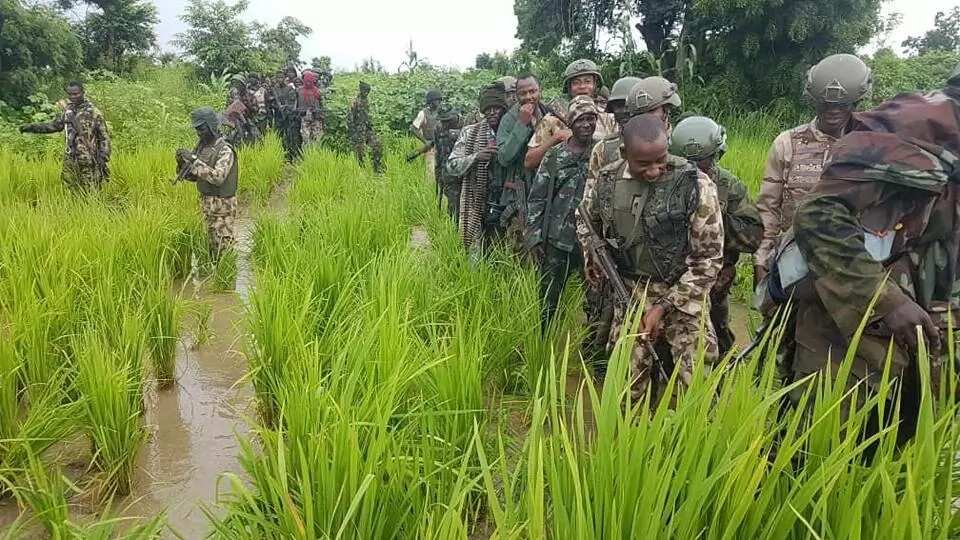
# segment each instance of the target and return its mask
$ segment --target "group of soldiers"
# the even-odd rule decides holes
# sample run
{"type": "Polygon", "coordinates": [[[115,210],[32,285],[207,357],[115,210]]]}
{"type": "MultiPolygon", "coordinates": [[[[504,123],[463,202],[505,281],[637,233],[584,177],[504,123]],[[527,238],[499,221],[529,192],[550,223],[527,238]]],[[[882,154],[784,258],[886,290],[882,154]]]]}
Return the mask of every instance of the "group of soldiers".
{"type": "MultiPolygon", "coordinates": [[[[840,54],[827,57],[808,71],[803,92],[816,111],[813,121],[781,133],[772,143],[757,203],[750,201],[744,183],[719,164],[728,146],[723,127],[708,117],[679,114],[682,103],[675,85],[662,77],[622,77],[606,91],[598,67],[590,60],[577,60],[566,69],[563,102],[543,104],[538,79],[531,73],[499,79],[481,90],[476,121],[466,125],[438,91],[427,92],[426,106],[411,125],[411,132],[429,144],[430,168],[470,255],[478,258],[497,241],[512,246],[540,271],[542,328],[550,326],[568,277],[582,272],[587,289],[586,313],[593,334],[587,350],[608,352],[635,311],[639,330],[630,361],[635,396],[659,392],[674,370],[682,386],[690,381],[697,365],[710,366],[733,349],[728,300],[742,254],[753,254],[758,307],[769,320],[779,313],[788,331],[779,347],[783,378],[790,383],[826,369],[836,369],[856,339],[852,381],[873,386],[882,378],[888,357],[911,402],[901,405],[908,416],[919,394],[918,352],[923,341],[935,383],[954,344],[944,343],[960,297],[960,65],[955,68],[941,91],[900,95],[869,111],[857,111],[872,86],[871,70],[856,56],[840,54]]],[[[177,151],[179,178],[196,182],[214,257],[232,245],[236,213],[237,155],[221,131],[221,115],[206,107],[191,114],[199,145],[177,151]]],[[[64,179],[79,189],[97,188],[109,175],[110,144],[103,115],[85,98],[81,83],[69,83],[63,113],[52,122],[21,126],[22,132],[66,134],[64,179]]],[[[309,74],[298,89],[294,70],[272,94],[282,112],[294,111],[302,138],[322,133],[322,98],[309,74]]],[[[382,171],[382,155],[369,113],[369,85],[362,83],[347,120],[359,161],[370,147],[374,169],[382,171]]],[[[274,120],[286,139],[295,130],[280,115],[274,120]]]]}
{"type": "Polygon", "coordinates": [[[779,134],[771,146],[757,203],[751,202],[744,183],[720,164],[728,145],[723,127],[708,117],[679,114],[682,103],[675,84],[660,77],[622,77],[607,91],[595,62],[577,59],[566,69],[563,103],[542,104],[538,80],[529,72],[498,80],[483,90],[479,99],[480,120],[458,129],[458,116],[435,91],[411,128],[423,139],[433,133],[434,175],[467,250],[476,255],[495,242],[505,242],[540,270],[542,327],[549,327],[568,277],[582,272],[587,289],[586,311],[593,335],[588,347],[608,353],[632,310],[639,312],[639,331],[631,356],[632,389],[637,398],[652,387],[655,395],[674,371],[682,387],[691,380],[696,364],[711,365],[732,351],[736,339],[730,327],[729,298],[741,254],[753,255],[758,305],[767,319],[785,321],[786,335],[778,350],[785,382],[801,381],[814,372],[838,368],[852,342],[858,341],[852,379],[874,388],[884,372],[888,348],[893,343],[893,373],[903,381],[903,395],[916,399],[918,338],[924,339],[932,371],[938,375],[946,352],[947,326],[960,300],[960,65],[940,91],[900,95],[867,112],[857,110],[872,88],[872,70],[855,55],[839,54],[825,58],[808,71],[803,93],[816,112],[812,121],[779,134]]]}

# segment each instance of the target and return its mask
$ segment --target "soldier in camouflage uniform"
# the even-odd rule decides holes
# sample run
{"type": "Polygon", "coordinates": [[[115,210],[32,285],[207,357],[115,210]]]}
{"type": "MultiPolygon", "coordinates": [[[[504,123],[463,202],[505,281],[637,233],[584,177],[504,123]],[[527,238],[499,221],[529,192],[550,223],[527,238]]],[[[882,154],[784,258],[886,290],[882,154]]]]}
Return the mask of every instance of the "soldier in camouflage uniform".
{"type": "Polygon", "coordinates": [[[62,178],[70,189],[83,191],[100,188],[109,178],[109,163],[111,156],[111,145],[106,122],[102,114],[91,102],[86,99],[83,85],[78,82],[71,82],[65,88],[68,98],[68,102],[62,114],[51,122],[21,125],[19,129],[21,133],[31,133],[46,134],[64,132],[66,141],[62,178]]]}
{"type": "MultiPolygon", "coordinates": [[[[438,113],[443,100],[443,95],[439,90],[431,89],[426,92],[425,101],[425,107],[419,111],[409,128],[409,132],[423,143],[427,143],[434,140],[435,132],[439,124],[438,113]]],[[[436,153],[435,148],[429,150],[424,153],[426,164],[426,178],[430,184],[435,182],[436,153]]]]}
{"type": "Polygon", "coordinates": [[[611,90],[605,86],[602,86],[598,92],[595,101],[595,103],[599,111],[606,113],[611,94],[611,90]]]}
{"type": "Polygon", "coordinates": [[[363,167],[366,157],[366,150],[369,146],[373,169],[377,174],[381,174],[385,171],[382,159],[382,150],[381,145],[373,126],[373,122],[370,115],[368,98],[371,87],[362,80],[359,84],[358,94],[353,103],[347,117],[347,124],[348,132],[358,163],[363,167]]]}
{"type": "MultiPolygon", "coordinates": [[[[640,335],[631,354],[631,373],[635,397],[642,397],[659,370],[648,351],[662,338],[671,351],[681,384],[689,384],[700,347],[704,349],[704,361],[712,364],[718,356],[715,334],[708,316],[709,295],[721,266],[724,239],[720,205],[714,183],[687,160],[669,154],[666,129],[660,117],[647,114],[632,118],[623,128],[624,159],[596,179],[588,178],[581,208],[592,217],[594,228],[606,239],[599,249],[610,249],[618,264],[618,272],[632,292],[632,307],[643,306],[640,335]]],[[[585,255],[585,274],[588,281],[597,282],[603,272],[587,248],[594,244],[587,228],[581,224],[578,233],[585,255]]],[[[625,321],[626,310],[617,308],[610,345],[620,336],[620,329],[625,321]]],[[[578,219],[583,220],[584,214],[578,210],[578,219]]]]}
{"type": "Polygon", "coordinates": [[[298,90],[297,112],[301,119],[301,138],[303,146],[318,143],[324,135],[325,117],[322,92],[318,86],[319,75],[313,71],[307,70],[303,72],[303,86],[298,90]]]}
{"type": "Polygon", "coordinates": [[[460,134],[460,116],[457,110],[448,105],[443,105],[440,110],[438,116],[439,125],[435,132],[434,141],[434,148],[436,155],[435,175],[437,179],[438,189],[447,199],[448,212],[455,223],[459,218],[459,207],[461,187],[460,179],[452,176],[446,170],[447,161],[460,134]]]}
{"type": "Polygon", "coordinates": [[[759,281],[768,271],[770,258],[776,249],[782,234],[791,226],[796,209],[817,182],[831,146],[849,129],[852,116],[858,102],[868,95],[872,85],[871,70],[858,57],[848,54],[838,54],[827,57],[808,71],[804,92],[806,97],[814,103],[817,115],[811,122],[783,132],[774,141],[770,150],[757,203],[764,226],[763,240],[755,255],[756,276],[759,281]]]}
{"type": "Polygon", "coordinates": [[[567,124],[571,126],[573,134],[565,143],[550,149],[533,180],[530,187],[525,239],[526,248],[533,253],[540,269],[541,319],[543,331],[548,328],[555,314],[568,277],[582,269],[582,254],[577,237],[575,211],[582,200],[590,152],[599,111],[589,96],[578,96],[570,103],[567,124]]]}
{"type": "MultiPolygon", "coordinates": [[[[795,381],[820,370],[836,371],[863,319],[867,324],[856,352],[849,384],[864,383],[871,390],[883,378],[892,339],[892,376],[901,380],[901,442],[913,434],[919,407],[918,330],[927,343],[934,393],[940,380],[939,368],[942,360],[957,362],[941,356],[956,349],[940,342],[946,335],[948,317],[956,321],[960,307],[957,294],[960,275],[960,137],[960,67],[951,86],[926,95],[902,94],[870,111],[856,114],[849,133],[835,143],[819,182],[797,212],[794,222],[796,244],[810,271],[793,286],[797,312],[796,350],[792,365],[795,381]]],[[[770,276],[789,274],[785,248],[770,276]]],[[[789,290],[790,284],[777,280],[789,290]]]]}
{"type": "Polygon", "coordinates": [[[238,162],[235,151],[219,134],[219,122],[216,112],[209,108],[200,108],[191,113],[192,126],[196,129],[199,141],[196,151],[181,149],[177,150],[178,168],[185,179],[195,182],[199,193],[201,210],[205,220],[208,238],[208,246],[212,260],[217,261],[224,253],[233,248],[236,239],[235,224],[237,213],[237,201],[236,196],[238,176],[238,162]]]}
{"type": "Polygon", "coordinates": [[[275,117],[275,126],[280,136],[287,160],[292,162],[300,157],[302,148],[301,119],[297,104],[299,100],[297,86],[298,80],[295,68],[289,68],[284,72],[282,81],[275,87],[273,92],[275,117]]]}
{"type": "Polygon", "coordinates": [[[708,117],[692,116],[680,121],[673,131],[671,142],[671,153],[694,162],[702,172],[707,173],[716,186],[724,227],[724,254],[722,267],[710,295],[711,305],[711,321],[717,336],[719,356],[724,358],[735,344],[736,338],[730,327],[729,296],[736,279],[737,264],[742,253],[751,254],[758,248],[762,233],[762,223],[755,207],[749,199],[746,187],[736,176],[718,164],[726,149],[726,134],[724,129],[708,117]]]}

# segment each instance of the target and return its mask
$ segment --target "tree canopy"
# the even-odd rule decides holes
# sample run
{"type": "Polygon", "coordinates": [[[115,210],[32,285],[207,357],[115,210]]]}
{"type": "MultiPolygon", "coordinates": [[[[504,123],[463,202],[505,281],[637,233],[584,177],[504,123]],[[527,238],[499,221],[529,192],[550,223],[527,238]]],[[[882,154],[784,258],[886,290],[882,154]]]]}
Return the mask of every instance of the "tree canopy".
{"type": "Polygon", "coordinates": [[[89,67],[103,67],[118,73],[129,71],[132,66],[131,54],[146,54],[156,43],[155,24],[159,22],[155,5],[144,0],[91,0],[89,3],[100,8],[87,15],[77,28],[84,50],[85,64],[89,67]]]}
{"type": "Polygon", "coordinates": [[[934,22],[934,28],[928,31],[924,35],[910,37],[902,43],[904,47],[918,54],[923,54],[934,51],[960,52],[960,5],[947,12],[941,11],[936,14],[934,22]]]}

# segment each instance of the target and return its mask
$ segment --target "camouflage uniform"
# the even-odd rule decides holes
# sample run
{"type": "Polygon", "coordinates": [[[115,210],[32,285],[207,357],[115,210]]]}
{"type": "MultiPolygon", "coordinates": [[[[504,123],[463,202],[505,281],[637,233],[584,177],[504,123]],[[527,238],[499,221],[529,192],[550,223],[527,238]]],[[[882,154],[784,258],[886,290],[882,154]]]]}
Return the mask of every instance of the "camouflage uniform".
{"type": "Polygon", "coordinates": [[[212,257],[215,261],[226,251],[233,248],[236,239],[235,224],[237,213],[237,200],[236,196],[238,173],[238,165],[234,149],[221,137],[213,144],[202,148],[197,152],[195,160],[189,164],[189,176],[196,181],[199,194],[201,210],[206,224],[209,249],[212,257]]]}
{"type": "Polygon", "coordinates": [[[485,241],[493,234],[495,225],[491,219],[491,210],[497,195],[490,185],[498,182],[497,177],[502,178],[502,170],[494,160],[489,162],[478,162],[476,153],[495,144],[496,137],[486,120],[463,128],[447,160],[447,173],[453,178],[460,179],[461,193],[459,208],[459,228],[461,239],[465,248],[472,252],[478,252],[485,247],[485,241]]]}
{"type": "MultiPolygon", "coordinates": [[[[684,159],[670,155],[666,174],[655,182],[641,182],[633,179],[625,161],[618,162],[603,170],[599,178],[587,178],[582,205],[593,216],[595,229],[607,239],[619,264],[620,273],[633,296],[632,305],[661,303],[669,309],[663,319],[663,339],[670,348],[682,385],[690,381],[701,338],[706,363],[713,363],[718,355],[716,339],[711,322],[706,317],[710,293],[720,269],[724,243],[720,206],[715,183],[684,159]]],[[[641,397],[654,377],[655,368],[643,342],[638,339],[631,354],[631,372],[635,397],[641,397]]],[[[625,310],[617,308],[609,347],[618,339],[625,317],[625,310]]],[[[589,231],[581,224],[577,228],[581,243],[585,246],[589,243],[589,231]]],[[[589,259],[584,264],[597,264],[589,259]]]]}
{"type": "Polygon", "coordinates": [[[301,139],[304,146],[319,142],[324,135],[325,117],[322,94],[317,85],[318,74],[308,71],[303,74],[304,85],[298,93],[297,112],[301,119],[301,139]]]}
{"type": "Polygon", "coordinates": [[[302,148],[301,127],[301,119],[297,109],[299,100],[296,87],[291,83],[286,83],[274,89],[275,111],[275,124],[280,136],[287,160],[292,161],[300,157],[302,148]]]}
{"type": "Polygon", "coordinates": [[[582,269],[582,252],[577,238],[575,211],[582,199],[587,173],[588,151],[572,152],[567,144],[561,144],[549,149],[531,185],[529,193],[525,240],[527,250],[542,245],[542,260],[538,261],[540,270],[540,290],[542,302],[542,324],[546,329],[555,314],[565,285],[569,277],[582,269]]]}
{"type": "MultiPolygon", "coordinates": [[[[411,125],[411,127],[419,136],[423,142],[434,140],[436,132],[439,126],[438,110],[433,110],[425,107],[419,111],[411,125]]],[[[426,165],[426,178],[432,184],[436,179],[435,171],[436,169],[436,147],[424,153],[426,165]]]]}
{"type": "Polygon", "coordinates": [[[30,124],[20,127],[21,132],[44,134],[64,132],[66,141],[62,177],[67,186],[75,190],[97,189],[110,178],[108,166],[111,155],[111,145],[106,122],[102,114],[91,102],[85,100],[79,104],[69,103],[63,113],[51,122],[30,124]]]}
{"type": "Polygon", "coordinates": [[[736,279],[738,261],[742,253],[752,254],[759,246],[762,233],[762,224],[759,214],[749,198],[745,185],[734,174],[716,165],[709,175],[717,187],[718,200],[723,217],[724,233],[724,251],[723,262],[716,283],[710,293],[711,303],[711,320],[717,336],[719,356],[724,357],[733,347],[737,339],[729,325],[729,296],[736,279]]]}
{"type": "Polygon", "coordinates": [[[374,171],[379,174],[384,173],[384,165],[382,161],[382,148],[373,126],[373,122],[370,115],[368,98],[362,90],[359,96],[355,99],[348,114],[347,121],[348,133],[358,162],[362,167],[366,158],[366,147],[370,149],[371,160],[374,171]]]}
{"type": "MultiPolygon", "coordinates": [[[[957,318],[960,271],[960,184],[957,180],[960,169],[960,89],[948,89],[927,95],[902,95],[854,118],[853,131],[835,143],[819,184],[798,211],[794,223],[796,242],[809,268],[809,275],[796,285],[796,351],[792,367],[796,380],[827,367],[835,372],[862,320],[868,323],[854,359],[850,385],[863,380],[872,388],[884,375],[891,334],[885,318],[905,305],[915,304],[927,312],[942,330],[947,328],[947,314],[957,318]],[[869,308],[875,295],[879,294],[871,312],[869,308]]],[[[898,344],[892,350],[892,377],[902,377],[905,395],[919,397],[915,358],[898,344]]],[[[903,431],[910,437],[918,403],[907,399],[902,406],[903,431]]],[[[935,371],[940,362],[935,354],[931,361],[935,384],[939,379],[935,371]]]]}
{"type": "Polygon", "coordinates": [[[447,171],[447,161],[460,134],[460,129],[445,129],[441,128],[436,129],[434,140],[434,148],[436,156],[435,175],[443,194],[447,199],[449,213],[455,221],[459,219],[459,206],[461,190],[461,179],[450,175],[447,171]]]}
{"type": "Polygon", "coordinates": [[[756,265],[766,269],[770,257],[776,249],[782,234],[790,228],[797,208],[818,181],[829,151],[836,139],[817,129],[817,119],[809,123],[783,132],[774,141],[769,153],[757,202],[757,207],[764,225],[763,238],[755,256],[756,265]]]}

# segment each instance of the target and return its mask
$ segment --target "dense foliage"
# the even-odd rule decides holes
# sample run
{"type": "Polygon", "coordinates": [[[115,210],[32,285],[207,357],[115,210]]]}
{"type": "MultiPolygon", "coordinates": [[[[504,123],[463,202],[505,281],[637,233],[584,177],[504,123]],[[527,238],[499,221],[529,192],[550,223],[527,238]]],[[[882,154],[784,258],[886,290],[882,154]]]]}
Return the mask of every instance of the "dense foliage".
{"type": "Polygon", "coordinates": [[[934,28],[919,36],[913,36],[904,41],[903,46],[920,54],[935,51],[960,52],[960,6],[955,6],[949,12],[940,11],[935,15],[934,28]]]}
{"type": "Polygon", "coordinates": [[[77,33],[81,37],[84,49],[85,64],[89,69],[98,67],[118,73],[125,73],[131,70],[137,57],[145,55],[157,43],[153,26],[159,22],[155,5],[146,0],[108,0],[99,2],[99,8],[89,13],[77,26],[77,33]]]}

